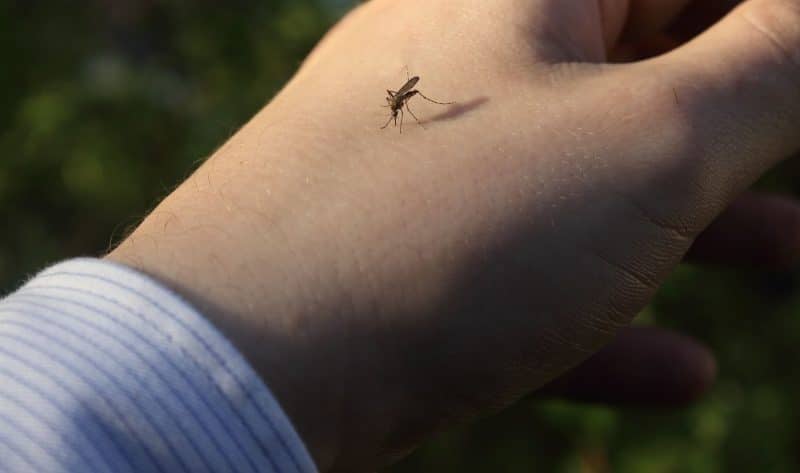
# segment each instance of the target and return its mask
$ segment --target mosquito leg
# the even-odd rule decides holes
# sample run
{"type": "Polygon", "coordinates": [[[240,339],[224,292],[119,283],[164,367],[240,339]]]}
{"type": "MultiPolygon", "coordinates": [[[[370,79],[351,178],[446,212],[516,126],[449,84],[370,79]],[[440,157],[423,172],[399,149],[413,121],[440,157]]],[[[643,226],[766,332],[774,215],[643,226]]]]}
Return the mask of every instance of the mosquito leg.
{"type": "Polygon", "coordinates": [[[402,130],[404,115],[402,107],[400,110],[400,132],[402,135],[402,130]]]}
{"type": "Polygon", "coordinates": [[[405,106],[407,111],[408,111],[420,126],[425,129],[426,128],[416,116],[410,108],[410,106],[409,102],[406,102],[405,106]]]}
{"type": "Polygon", "coordinates": [[[387,88],[387,92],[390,97],[394,97],[397,93],[396,91],[388,90],[387,88]]]}
{"type": "Polygon", "coordinates": [[[389,119],[387,121],[380,129],[385,129],[392,120],[394,117],[396,122],[396,115],[394,116],[390,115],[389,119]]]}
{"type": "Polygon", "coordinates": [[[444,105],[454,104],[456,102],[439,102],[429,98],[417,90],[416,92],[426,100],[433,103],[437,104],[444,105]]]}

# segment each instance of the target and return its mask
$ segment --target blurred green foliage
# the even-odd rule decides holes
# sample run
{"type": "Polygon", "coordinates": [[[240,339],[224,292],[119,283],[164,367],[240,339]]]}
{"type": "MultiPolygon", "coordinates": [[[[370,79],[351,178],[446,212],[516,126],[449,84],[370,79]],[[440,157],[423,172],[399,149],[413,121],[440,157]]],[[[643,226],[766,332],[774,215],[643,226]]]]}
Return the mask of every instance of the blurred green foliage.
{"type": "MultiPolygon", "coordinates": [[[[0,211],[7,229],[0,234],[0,289],[8,291],[46,263],[72,256],[100,254],[267,101],[289,77],[312,46],[347,6],[347,0],[281,0],[212,2],[117,0],[77,2],[32,2],[0,0],[0,150],[0,211]]],[[[684,267],[677,271],[648,310],[649,318],[707,341],[718,355],[721,376],[711,395],[693,407],[676,410],[614,409],[557,402],[525,401],[503,413],[437,437],[390,471],[520,472],[525,471],[592,472],[787,472],[800,470],[796,405],[800,388],[795,366],[800,350],[800,292],[793,273],[767,274],[684,267]]],[[[767,179],[768,186],[791,190],[777,172],[767,179]]]]}
{"type": "Polygon", "coordinates": [[[0,202],[7,229],[0,237],[0,288],[12,288],[23,276],[49,262],[70,255],[95,254],[107,248],[111,235],[117,238],[147,210],[251,116],[280,88],[333,20],[336,9],[312,0],[289,0],[213,2],[160,2],[125,0],[81,2],[0,2],[0,53],[4,60],[0,75],[0,131],[0,202]]]}

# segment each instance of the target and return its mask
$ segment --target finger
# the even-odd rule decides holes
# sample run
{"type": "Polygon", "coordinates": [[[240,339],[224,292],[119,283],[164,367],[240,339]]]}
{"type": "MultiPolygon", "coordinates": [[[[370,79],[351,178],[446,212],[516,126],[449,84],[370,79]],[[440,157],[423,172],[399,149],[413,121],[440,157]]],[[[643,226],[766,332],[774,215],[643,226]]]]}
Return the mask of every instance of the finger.
{"type": "Polygon", "coordinates": [[[721,19],[736,7],[744,1],[742,0],[695,0],[688,3],[684,9],[676,19],[670,25],[669,30],[672,37],[682,42],[687,41],[696,36],[721,19]]]}
{"type": "Polygon", "coordinates": [[[655,35],[643,38],[633,41],[623,43],[615,46],[613,50],[609,51],[609,62],[613,62],[617,63],[638,61],[665,53],[674,49],[681,44],[671,36],[665,33],[655,35]]]}
{"type": "MultiPolygon", "coordinates": [[[[597,4],[598,21],[601,27],[602,38],[607,56],[619,55],[618,49],[621,37],[625,36],[625,43],[639,36],[651,36],[664,29],[691,0],[600,0],[597,4]]],[[[584,0],[574,0],[570,2],[563,0],[555,0],[541,4],[539,8],[545,8],[551,21],[568,25],[580,24],[579,18],[594,13],[592,8],[588,8],[584,0]]],[[[570,33],[575,28],[567,28],[561,34],[573,38],[573,42],[583,43],[583,49],[593,52],[597,37],[593,34],[587,34],[587,28],[579,28],[579,34],[570,33]]],[[[595,57],[593,53],[589,57],[595,57]]]]}
{"type": "Polygon", "coordinates": [[[719,19],[736,4],[742,0],[601,0],[600,4],[607,46],[611,48],[620,41],[627,43],[664,34],[668,29],[685,40],[698,34],[719,19]]]}
{"type": "MultiPolygon", "coordinates": [[[[800,147],[800,135],[797,131],[797,120],[800,116],[800,6],[800,0],[749,0],[740,5],[714,26],[694,40],[665,57],[664,63],[668,64],[681,84],[692,88],[696,93],[687,92],[686,105],[697,107],[703,117],[692,117],[708,124],[703,129],[709,142],[721,136],[726,137],[723,146],[733,146],[737,149],[752,149],[757,152],[749,160],[754,166],[747,166],[745,162],[735,163],[757,171],[764,170],[780,159],[791,154],[800,147]]],[[[714,156],[719,163],[733,164],[728,153],[714,156]]]]}
{"type": "MultiPolygon", "coordinates": [[[[662,196],[656,216],[662,221],[680,222],[688,232],[700,232],[735,198],[771,166],[800,148],[800,134],[796,131],[800,118],[800,0],[750,0],[743,3],[710,29],[685,45],[658,57],[619,68],[604,78],[606,87],[613,88],[622,80],[637,84],[627,95],[626,105],[639,120],[629,122],[630,141],[627,148],[647,150],[647,166],[654,181],[636,190],[662,196]]],[[[631,164],[643,169],[645,162],[640,154],[631,164]]]]}
{"type": "Polygon", "coordinates": [[[800,203],[788,197],[747,192],[731,204],[696,240],[687,255],[688,260],[694,262],[780,269],[789,267],[800,261],[800,203]]]}
{"type": "Polygon", "coordinates": [[[693,38],[721,19],[743,0],[638,0],[631,3],[626,26],[624,31],[616,43],[609,43],[609,58],[611,62],[627,62],[649,58],[668,52],[693,38]]]}
{"type": "Polygon", "coordinates": [[[716,375],[716,365],[712,354],[704,346],[688,337],[667,330],[654,327],[631,327],[620,332],[611,343],[577,367],[539,390],[536,395],[564,397],[575,400],[621,404],[656,405],[681,405],[695,400],[709,389],[716,375]]]}
{"type": "Polygon", "coordinates": [[[634,40],[638,38],[655,36],[660,32],[665,30],[679,15],[687,6],[692,0],[630,0],[626,24],[624,30],[623,36],[625,40],[634,40]]]}
{"type": "MultiPolygon", "coordinates": [[[[665,32],[668,26],[675,21],[679,14],[693,0],[601,0],[593,4],[584,0],[542,0],[529,7],[533,10],[528,15],[537,26],[533,30],[541,31],[543,44],[550,44],[556,46],[556,53],[551,52],[549,57],[551,60],[568,58],[595,61],[601,58],[611,58],[616,61],[623,53],[618,49],[625,44],[635,42],[643,38],[649,38],[665,32]],[[558,30],[559,40],[553,44],[553,25],[563,25],[558,30]]],[[[518,6],[513,6],[513,11],[519,15],[518,6]]],[[[701,0],[713,3],[724,0],[701,0]]]]}
{"type": "MultiPolygon", "coordinates": [[[[630,0],[627,24],[625,30],[625,36],[629,39],[652,36],[669,29],[674,38],[685,41],[699,34],[718,21],[744,0],[630,0]]],[[[622,0],[604,0],[610,2],[618,2],[622,0]]]]}

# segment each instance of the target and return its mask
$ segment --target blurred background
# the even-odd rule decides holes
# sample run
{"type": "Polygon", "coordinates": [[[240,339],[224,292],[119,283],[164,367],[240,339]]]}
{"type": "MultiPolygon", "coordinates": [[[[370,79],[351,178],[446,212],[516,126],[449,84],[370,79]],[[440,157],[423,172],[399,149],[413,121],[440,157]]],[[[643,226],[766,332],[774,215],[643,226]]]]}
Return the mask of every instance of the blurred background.
{"type": "MultiPolygon", "coordinates": [[[[282,86],[327,28],[351,6],[351,0],[173,1],[119,0],[62,2],[0,0],[0,217],[4,223],[0,238],[0,289],[7,293],[47,263],[78,255],[100,255],[254,113],[282,86]]],[[[796,408],[800,402],[800,377],[796,374],[800,340],[800,284],[794,272],[768,273],[683,265],[639,318],[640,323],[656,323],[683,331],[708,343],[718,355],[720,376],[712,392],[695,406],[673,410],[620,409],[555,401],[524,401],[506,412],[438,436],[389,471],[510,472],[800,472],[800,435],[796,408]]],[[[796,194],[798,190],[785,167],[764,179],[759,186],[796,194]]]]}

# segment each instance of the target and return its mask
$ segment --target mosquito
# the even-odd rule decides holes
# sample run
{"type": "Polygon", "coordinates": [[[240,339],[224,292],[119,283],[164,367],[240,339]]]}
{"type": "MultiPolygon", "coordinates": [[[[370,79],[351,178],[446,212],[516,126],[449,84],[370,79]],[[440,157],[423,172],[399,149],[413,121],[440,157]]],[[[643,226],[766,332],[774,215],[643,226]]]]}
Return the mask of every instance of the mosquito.
{"type": "Polygon", "coordinates": [[[424,127],[410,108],[408,102],[414,95],[419,95],[429,102],[441,105],[448,105],[456,102],[440,102],[433,100],[414,88],[420,79],[419,76],[409,77],[405,84],[398,91],[387,90],[388,96],[386,97],[387,105],[391,110],[391,114],[388,120],[380,129],[386,128],[393,119],[396,127],[398,111],[400,115],[400,133],[402,133],[402,127],[404,114],[403,109],[405,107],[420,126],[424,127]]]}

